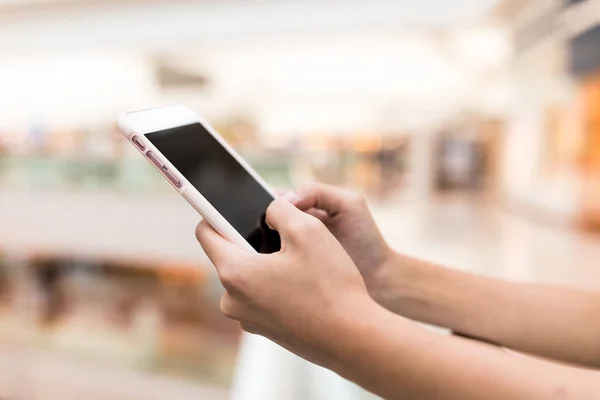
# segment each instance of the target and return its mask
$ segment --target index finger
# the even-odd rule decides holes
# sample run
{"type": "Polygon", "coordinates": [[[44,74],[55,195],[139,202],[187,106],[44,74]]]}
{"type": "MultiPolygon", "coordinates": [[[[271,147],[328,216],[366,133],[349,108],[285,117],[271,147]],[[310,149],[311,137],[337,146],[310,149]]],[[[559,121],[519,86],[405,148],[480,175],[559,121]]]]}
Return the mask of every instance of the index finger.
{"type": "Polygon", "coordinates": [[[305,234],[307,229],[311,231],[316,228],[321,227],[325,228],[321,221],[314,216],[302,211],[292,204],[284,200],[274,200],[267,210],[266,219],[267,225],[279,233],[282,241],[282,249],[284,244],[291,241],[296,238],[305,234]]]}
{"type": "Polygon", "coordinates": [[[298,198],[292,203],[301,210],[306,211],[314,208],[325,211],[327,213],[332,217],[341,212],[349,196],[349,191],[345,189],[335,187],[323,184],[314,184],[298,192],[298,198]]]}
{"type": "Polygon", "coordinates": [[[229,264],[230,260],[241,256],[240,253],[248,254],[236,245],[221,236],[206,220],[202,220],[197,226],[195,234],[198,241],[207,255],[219,272],[223,266],[229,264]]]}

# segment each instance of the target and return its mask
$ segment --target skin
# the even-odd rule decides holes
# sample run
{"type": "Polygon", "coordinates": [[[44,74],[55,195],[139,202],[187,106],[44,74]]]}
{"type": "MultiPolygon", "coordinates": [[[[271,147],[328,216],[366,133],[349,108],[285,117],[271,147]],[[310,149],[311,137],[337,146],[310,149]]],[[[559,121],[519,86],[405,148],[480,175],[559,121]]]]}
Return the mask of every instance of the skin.
{"type": "Polygon", "coordinates": [[[501,348],[477,341],[435,334],[413,323],[411,319],[442,326],[513,349],[584,366],[600,366],[600,323],[594,317],[600,315],[598,294],[535,285],[513,284],[449,270],[406,257],[391,250],[379,232],[364,200],[353,192],[323,185],[316,185],[302,191],[293,199],[275,201],[267,211],[267,223],[282,236],[282,250],[275,254],[267,255],[250,253],[223,239],[204,221],[197,227],[197,238],[217,269],[226,291],[220,308],[229,317],[239,321],[244,330],[264,336],[304,358],[331,370],[387,399],[600,399],[600,372],[510,354],[501,348]]]}

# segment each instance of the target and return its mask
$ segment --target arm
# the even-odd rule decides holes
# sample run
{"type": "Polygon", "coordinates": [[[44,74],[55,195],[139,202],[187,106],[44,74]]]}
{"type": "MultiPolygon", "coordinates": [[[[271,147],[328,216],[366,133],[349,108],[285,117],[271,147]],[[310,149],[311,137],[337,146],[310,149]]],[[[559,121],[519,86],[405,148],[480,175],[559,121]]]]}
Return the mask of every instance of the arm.
{"type": "Polygon", "coordinates": [[[449,328],[457,332],[517,350],[576,364],[600,368],[600,293],[581,291],[536,284],[511,283],[443,268],[395,254],[379,273],[371,292],[378,301],[392,311],[420,321],[449,328]]]}
{"type": "Polygon", "coordinates": [[[320,218],[344,247],[359,269],[373,298],[392,311],[415,320],[449,328],[457,332],[514,349],[577,364],[600,367],[600,294],[541,285],[512,283],[487,278],[443,268],[394,253],[382,237],[363,199],[350,191],[325,185],[315,185],[300,192],[294,202],[297,207],[320,218]]]}
{"type": "Polygon", "coordinates": [[[221,309],[228,316],[239,321],[243,329],[266,337],[304,358],[330,369],[385,398],[402,400],[417,399],[426,400],[449,399],[474,400],[483,398],[493,400],[600,399],[600,375],[594,373],[511,355],[495,347],[457,338],[436,335],[383,308],[370,297],[364,282],[354,263],[342,246],[318,219],[301,212],[289,203],[280,200],[273,203],[267,211],[267,224],[281,234],[282,251],[269,255],[249,253],[222,238],[206,223],[201,223],[197,231],[197,237],[216,268],[226,291],[221,303],[221,309]]]}
{"type": "Polygon", "coordinates": [[[356,324],[356,317],[345,327],[346,335],[340,336],[346,339],[338,348],[337,357],[331,365],[336,372],[387,399],[453,399],[470,400],[479,399],[497,400],[600,399],[600,374],[593,372],[579,370],[538,360],[515,356],[493,346],[449,336],[444,337],[425,330],[401,318],[381,310],[370,309],[366,304],[366,312],[361,324],[356,324]]]}

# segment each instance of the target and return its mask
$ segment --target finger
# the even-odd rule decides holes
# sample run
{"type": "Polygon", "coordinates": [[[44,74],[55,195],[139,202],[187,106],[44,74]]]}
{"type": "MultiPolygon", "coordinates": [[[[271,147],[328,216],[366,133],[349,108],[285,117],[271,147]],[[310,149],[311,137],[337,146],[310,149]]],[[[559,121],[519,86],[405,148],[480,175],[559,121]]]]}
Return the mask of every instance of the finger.
{"type": "Polygon", "coordinates": [[[340,213],[354,197],[359,197],[359,195],[346,189],[339,188],[323,184],[314,184],[298,192],[298,199],[293,202],[300,210],[309,210],[313,208],[319,209],[327,212],[330,216],[334,216],[340,213]]]}
{"type": "Polygon", "coordinates": [[[288,192],[287,190],[279,188],[273,188],[273,189],[276,194],[278,198],[282,196],[288,192]]]}
{"type": "Polygon", "coordinates": [[[282,194],[278,197],[278,199],[287,201],[291,203],[292,203],[298,199],[298,197],[296,193],[291,191],[289,191],[282,194]]]}
{"type": "Polygon", "coordinates": [[[329,214],[325,211],[320,209],[315,208],[311,208],[311,209],[304,211],[308,214],[318,219],[323,223],[327,222],[330,218],[329,214]]]}
{"type": "Polygon", "coordinates": [[[239,257],[243,250],[234,244],[222,237],[219,233],[214,230],[206,220],[202,220],[196,228],[196,238],[209,258],[213,263],[217,269],[218,273],[222,273],[221,269],[226,265],[231,264],[231,260],[236,257],[239,257]]]}
{"type": "Polygon", "coordinates": [[[277,196],[277,199],[283,199],[292,202],[296,200],[298,198],[296,193],[294,191],[281,189],[279,188],[274,189],[274,190],[277,196]]]}
{"type": "Polygon", "coordinates": [[[314,217],[300,210],[295,206],[288,202],[283,200],[276,200],[267,208],[266,222],[270,228],[275,230],[280,234],[282,241],[287,242],[299,236],[303,236],[309,233],[308,231],[316,227],[316,224],[322,224],[314,217]]]}

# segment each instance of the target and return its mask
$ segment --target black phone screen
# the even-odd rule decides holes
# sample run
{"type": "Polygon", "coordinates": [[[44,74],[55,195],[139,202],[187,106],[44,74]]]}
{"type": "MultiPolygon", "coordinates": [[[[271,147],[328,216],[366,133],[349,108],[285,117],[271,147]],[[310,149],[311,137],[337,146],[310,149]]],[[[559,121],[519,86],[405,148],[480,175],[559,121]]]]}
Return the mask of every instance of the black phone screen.
{"type": "Polygon", "coordinates": [[[274,199],[222,145],[199,123],[192,124],[146,134],[148,139],[238,232],[243,236],[256,251],[263,253],[273,253],[279,251],[281,245],[278,233],[268,228],[265,222],[266,209],[274,199]]]}

